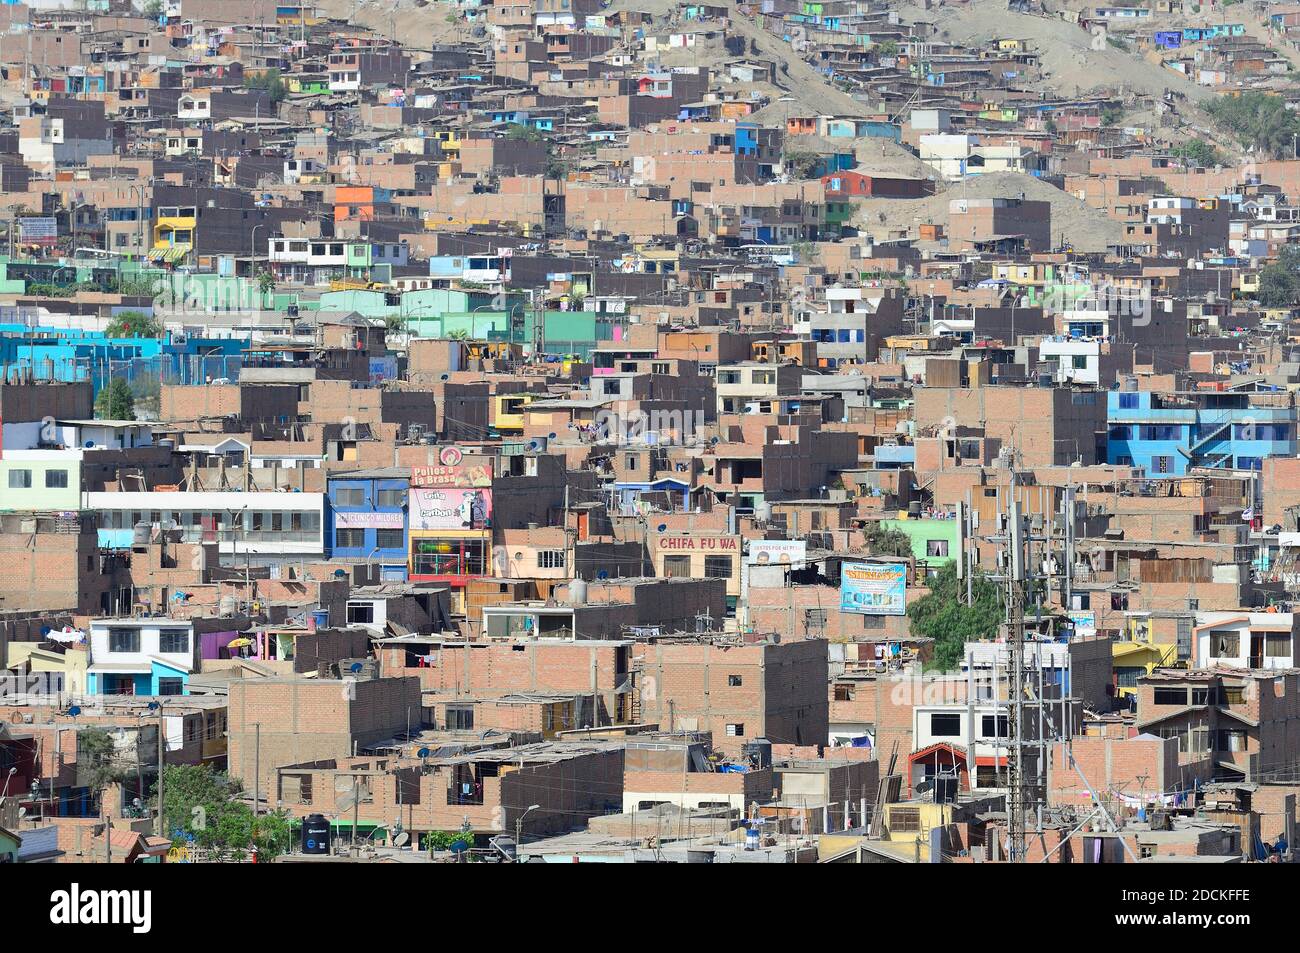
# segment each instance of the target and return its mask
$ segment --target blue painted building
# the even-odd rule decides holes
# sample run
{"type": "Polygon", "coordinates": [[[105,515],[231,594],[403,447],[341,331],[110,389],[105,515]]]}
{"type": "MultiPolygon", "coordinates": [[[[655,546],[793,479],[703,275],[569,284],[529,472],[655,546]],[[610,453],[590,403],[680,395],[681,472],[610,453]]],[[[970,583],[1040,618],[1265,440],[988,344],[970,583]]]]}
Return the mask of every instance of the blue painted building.
{"type": "Polygon", "coordinates": [[[326,552],[333,558],[364,560],[378,564],[382,581],[404,581],[407,577],[407,537],[409,526],[407,503],[410,484],[410,468],[393,467],[343,473],[328,480],[328,515],[326,531],[326,552]]]}
{"type": "Polygon", "coordinates": [[[1145,467],[1149,475],[1181,475],[1196,467],[1259,470],[1266,456],[1296,456],[1296,408],[1290,405],[1289,394],[1250,391],[1208,391],[1165,393],[1139,391],[1107,393],[1108,440],[1107,459],[1110,464],[1145,467]]]}
{"type": "Polygon", "coordinates": [[[667,494],[682,511],[690,510],[690,482],[672,478],[663,478],[651,482],[631,481],[615,482],[612,486],[618,513],[625,515],[637,514],[643,494],[667,494]]]}

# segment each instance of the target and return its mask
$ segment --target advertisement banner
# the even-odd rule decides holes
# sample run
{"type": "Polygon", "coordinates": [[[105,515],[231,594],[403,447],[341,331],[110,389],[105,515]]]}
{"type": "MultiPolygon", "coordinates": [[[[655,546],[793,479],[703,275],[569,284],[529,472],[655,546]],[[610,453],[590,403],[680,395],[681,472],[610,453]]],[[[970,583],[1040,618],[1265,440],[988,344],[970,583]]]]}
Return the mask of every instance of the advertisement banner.
{"type": "Polygon", "coordinates": [[[806,540],[751,540],[748,544],[748,552],[745,561],[750,565],[786,565],[796,568],[803,568],[806,557],[807,545],[806,540]]]}
{"type": "Polygon", "coordinates": [[[480,530],[491,528],[491,490],[446,488],[419,488],[411,490],[409,498],[410,529],[417,531],[440,530],[480,530]]]}
{"type": "Polygon", "coordinates": [[[353,528],[402,529],[404,524],[402,512],[359,512],[335,511],[334,516],[336,528],[353,528]]]}
{"type": "Polygon", "coordinates": [[[1096,634],[1096,619],[1094,611],[1073,610],[1066,613],[1074,626],[1075,634],[1081,636],[1090,636],[1096,634]]]}
{"type": "Polygon", "coordinates": [[[906,615],[906,564],[866,563],[845,563],[841,569],[841,611],[871,615],[906,615]]]}
{"type": "Polygon", "coordinates": [[[437,463],[412,466],[410,485],[414,487],[445,487],[488,488],[492,486],[493,474],[492,457],[480,455],[465,457],[458,447],[448,446],[440,449],[437,463]]]}

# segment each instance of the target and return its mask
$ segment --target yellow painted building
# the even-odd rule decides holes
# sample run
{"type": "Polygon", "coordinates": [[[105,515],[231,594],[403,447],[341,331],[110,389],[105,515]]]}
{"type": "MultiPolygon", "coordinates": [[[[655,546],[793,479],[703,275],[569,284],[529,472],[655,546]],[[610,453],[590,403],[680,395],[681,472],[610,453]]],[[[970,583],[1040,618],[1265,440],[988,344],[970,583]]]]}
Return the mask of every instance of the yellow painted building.
{"type": "Polygon", "coordinates": [[[150,261],[177,262],[187,256],[193,248],[197,226],[197,210],[193,207],[160,207],[158,217],[153,226],[153,247],[149,254],[150,261]]]}

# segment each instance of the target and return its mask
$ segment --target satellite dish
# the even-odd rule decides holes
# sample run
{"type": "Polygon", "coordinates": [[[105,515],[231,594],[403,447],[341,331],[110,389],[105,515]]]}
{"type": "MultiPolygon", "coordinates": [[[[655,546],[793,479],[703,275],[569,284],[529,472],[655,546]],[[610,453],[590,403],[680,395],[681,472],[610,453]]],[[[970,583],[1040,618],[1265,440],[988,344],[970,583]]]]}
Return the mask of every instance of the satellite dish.
{"type": "Polygon", "coordinates": [[[347,573],[344,569],[336,569],[333,574],[335,578],[342,578],[346,577],[347,573]]]}
{"type": "Polygon", "coordinates": [[[71,717],[76,718],[81,712],[81,708],[76,705],[72,705],[68,710],[67,714],[71,717]]]}
{"type": "Polygon", "coordinates": [[[659,523],[656,531],[662,533],[667,530],[667,524],[659,523]]]}
{"type": "Polygon", "coordinates": [[[355,662],[349,667],[349,671],[354,673],[362,671],[363,665],[361,662],[355,662]]]}
{"type": "Polygon", "coordinates": [[[602,569],[597,571],[597,575],[598,579],[607,579],[609,576],[608,570],[602,569]]]}
{"type": "Polygon", "coordinates": [[[421,747],[417,752],[417,756],[423,759],[430,756],[432,751],[427,747],[421,747]]]}
{"type": "Polygon", "coordinates": [[[395,846],[400,847],[405,847],[410,841],[410,836],[408,832],[401,832],[394,839],[395,846]]]}

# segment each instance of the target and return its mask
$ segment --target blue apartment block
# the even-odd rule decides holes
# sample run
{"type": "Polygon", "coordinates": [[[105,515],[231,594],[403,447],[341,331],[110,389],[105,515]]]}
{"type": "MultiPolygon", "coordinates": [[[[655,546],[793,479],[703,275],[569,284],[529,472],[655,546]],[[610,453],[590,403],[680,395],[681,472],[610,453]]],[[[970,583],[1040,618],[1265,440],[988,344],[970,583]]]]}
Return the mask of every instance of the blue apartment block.
{"type": "Polygon", "coordinates": [[[1107,396],[1108,439],[1107,461],[1112,464],[1145,467],[1149,475],[1167,474],[1181,475],[1196,467],[1259,470],[1265,457],[1297,455],[1296,412],[1288,394],[1250,391],[1203,391],[1168,393],[1140,392],[1110,392],[1107,396]]]}
{"type": "Polygon", "coordinates": [[[328,479],[329,516],[326,531],[327,554],[333,558],[365,560],[379,565],[383,581],[401,581],[407,579],[407,501],[409,489],[409,468],[392,467],[343,473],[328,479]]]}

